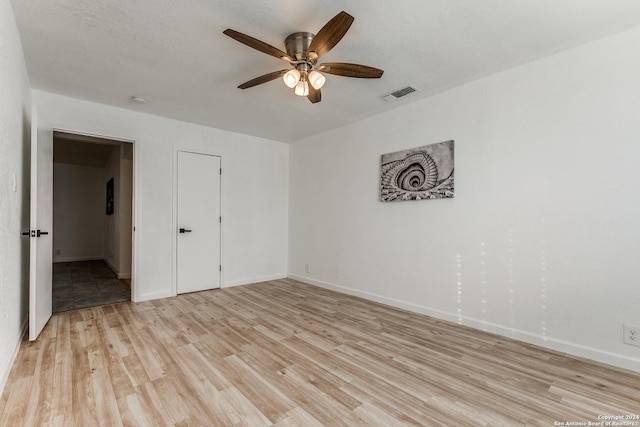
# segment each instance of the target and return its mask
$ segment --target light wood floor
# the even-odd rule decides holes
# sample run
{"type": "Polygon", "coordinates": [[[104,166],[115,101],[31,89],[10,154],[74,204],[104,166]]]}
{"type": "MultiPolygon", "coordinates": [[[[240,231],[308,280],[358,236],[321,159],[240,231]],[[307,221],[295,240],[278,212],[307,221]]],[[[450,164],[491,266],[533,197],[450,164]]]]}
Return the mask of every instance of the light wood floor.
{"type": "Polygon", "coordinates": [[[286,279],[141,303],[124,303],[55,314],[36,343],[23,343],[0,402],[0,426],[60,426],[177,425],[230,426],[397,425],[492,426],[534,425],[547,426],[569,421],[598,422],[598,415],[640,415],[640,375],[565,355],[286,279]]]}

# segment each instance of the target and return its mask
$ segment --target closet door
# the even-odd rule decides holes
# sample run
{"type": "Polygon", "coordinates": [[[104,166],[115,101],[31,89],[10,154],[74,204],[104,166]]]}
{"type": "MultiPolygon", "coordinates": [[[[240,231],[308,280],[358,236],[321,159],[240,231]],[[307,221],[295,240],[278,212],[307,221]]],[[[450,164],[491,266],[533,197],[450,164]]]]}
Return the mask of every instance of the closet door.
{"type": "Polygon", "coordinates": [[[220,287],[221,279],[220,239],[221,235],[221,178],[220,173],[221,157],[178,150],[177,172],[177,294],[211,289],[220,287]]]}
{"type": "Polygon", "coordinates": [[[34,105],[32,110],[31,149],[31,169],[30,206],[30,230],[23,233],[30,241],[29,338],[32,341],[36,339],[52,315],[52,248],[53,198],[53,130],[39,115],[34,105]]]}

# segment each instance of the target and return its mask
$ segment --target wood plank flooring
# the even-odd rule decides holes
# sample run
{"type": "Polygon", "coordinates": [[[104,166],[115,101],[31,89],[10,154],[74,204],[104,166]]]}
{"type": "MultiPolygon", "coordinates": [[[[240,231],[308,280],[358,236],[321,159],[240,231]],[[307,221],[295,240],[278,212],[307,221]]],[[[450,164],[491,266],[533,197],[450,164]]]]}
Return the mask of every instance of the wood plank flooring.
{"type": "Polygon", "coordinates": [[[599,422],[598,415],[640,415],[640,374],[567,356],[563,354],[285,279],[140,303],[128,302],[55,314],[36,343],[23,342],[0,402],[0,426],[317,426],[408,426],[511,426],[522,425],[551,426],[569,422],[599,422]]]}

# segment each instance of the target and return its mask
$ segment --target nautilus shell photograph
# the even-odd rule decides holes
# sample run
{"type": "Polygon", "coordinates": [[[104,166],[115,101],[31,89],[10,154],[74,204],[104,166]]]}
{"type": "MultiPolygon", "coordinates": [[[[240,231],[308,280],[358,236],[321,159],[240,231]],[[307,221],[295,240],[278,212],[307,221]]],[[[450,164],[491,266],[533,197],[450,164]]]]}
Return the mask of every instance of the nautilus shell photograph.
{"type": "Polygon", "coordinates": [[[448,141],[381,155],[381,177],[380,198],[382,202],[431,199],[448,198],[454,198],[454,140],[448,141]]]}

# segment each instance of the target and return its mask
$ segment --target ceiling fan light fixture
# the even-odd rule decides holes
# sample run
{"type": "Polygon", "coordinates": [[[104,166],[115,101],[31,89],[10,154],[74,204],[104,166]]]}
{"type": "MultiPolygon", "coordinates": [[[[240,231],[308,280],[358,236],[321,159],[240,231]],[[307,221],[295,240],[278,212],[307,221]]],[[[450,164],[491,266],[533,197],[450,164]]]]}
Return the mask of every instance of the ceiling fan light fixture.
{"type": "Polygon", "coordinates": [[[321,89],[324,85],[326,81],[326,79],[324,75],[317,71],[311,71],[309,74],[308,78],[309,82],[313,88],[317,90],[321,89]]]}
{"type": "Polygon", "coordinates": [[[297,69],[293,68],[287,72],[283,75],[283,80],[286,86],[290,88],[295,88],[298,83],[300,79],[300,73],[297,69]]]}
{"type": "Polygon", "coordinates": [[[309,92],[308,82],[303,80],[300,80],[295,87],[294,93],[299,96],[304,97],[308,96],[309,92]]]}
{"type": "Polygon", "coordinates": [[[354,21],[354,17],[346,12],[341,11],[324,25],[317,34],[306,32],[296,32],[286,37],[285,41],[286,53],[279,49],[258,39],[231,29],[227,29],[222,33],[249,47],[286,62],[292,67],[268,73],[250,80],[238,86],[239,89],[246,89],[281,78],[287,87],[294,89],[295,95],[308,98],[311,103],[315,104],[321,101],[321,89],[326,82],[324,73],[353,78],[382,78],[383,70],[359,64],[338,62],[318,64],[317,60],[332,49],[340,42],[354,21]]]}

